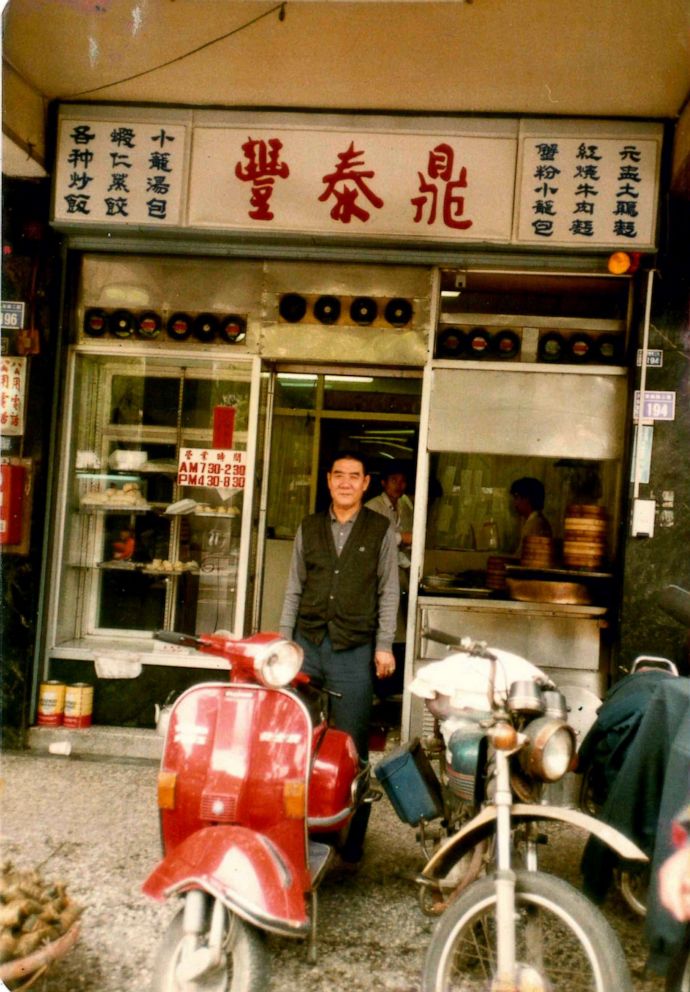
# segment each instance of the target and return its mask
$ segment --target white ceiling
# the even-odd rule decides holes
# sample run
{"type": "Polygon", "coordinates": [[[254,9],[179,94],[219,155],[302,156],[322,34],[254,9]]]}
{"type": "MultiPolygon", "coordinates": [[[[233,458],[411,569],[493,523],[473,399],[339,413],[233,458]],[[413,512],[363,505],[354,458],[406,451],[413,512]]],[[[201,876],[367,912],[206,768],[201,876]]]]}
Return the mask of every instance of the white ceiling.
{"type": "Polygon", "coordinates": [[[452,0],[445,2],[358,2],[287,0],[282,21],[279,4],[264,0],[9,0],[3,15],[4,102],[3,127],[23,149],[29,143],[39,159],[43,135],[38,135],[37,113],[43,119],[49,101],[60,99],[204,106],[310,108],[362,110],[677,118],[690,92],[690,1],[686,0],[452,0]]]}

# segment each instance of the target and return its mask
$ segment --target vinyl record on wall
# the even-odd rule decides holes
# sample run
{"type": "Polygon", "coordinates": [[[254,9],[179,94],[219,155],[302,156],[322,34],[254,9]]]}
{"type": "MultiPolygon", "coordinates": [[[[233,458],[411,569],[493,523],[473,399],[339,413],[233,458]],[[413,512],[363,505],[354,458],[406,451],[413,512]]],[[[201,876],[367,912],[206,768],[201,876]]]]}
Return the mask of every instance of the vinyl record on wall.
{"type": "Polygon", "coordinates": [[[307,303],[304,297],[296,293],[287,293],[281,297],[279,304],[279,313],[282,319],[290,323],[297,323],[303,319],[307,310],[307,303]]]}
{"type": "Polygon", "coordinates": [[[350,306],[350,316],[353,322],[362,325],[369,325],[375,320],[378,314],[378,306],[376,302],[373,298],[365,296],[355,297],[350,306]]]}
{"type": "Polygon", "coordinates": [[[544,362],[555,363],[563,361],[565,357],[565,341],[561,334],[554,332],[550,332],[541,336],[539,340],[538,351],[538,360],[544,362]]]}
{"type": "Polygon", "coordinates": [[[624,351],[622,335],[617,335],[603,334],[596,339],[595,346],[595,350],[596,360],[606,364],[621,364],[623,361],[624,351]]]}
{"type": "Polygon", "coordinates": [[[242,317],[235,314],[231,314],[224,318],[221,322],[219,331],[221,339],[231,344],[236,344],[242,342],[246,337],[246,320],[242,317]]]}
{"type": "Polygon", "coordinates": [[[202,343],[209,343],[215,339],[218,329],[218,319],[213,313],[201,313],[193,320],[192,331],[195,337],[202,343]]]}
{"type": "Polygon", "coordinates": [[[152,311],[147,311],[139,314],[137,322],[137,332],[139,336],[145,339],[155,339],[160,333],[162,324],[160,316],[156,313],[152,311]]]}
{"type": "Polygon", "coordinates": [[[330,325],[336,323],[340,317],[341,307],[340,301],[337,297],[330,295],[325,295],[319,297],[314,304],[313,309],[314,315],[321,323],[330,325]]]}
{"type": "Polygon", "coordinates": [[[181,341],[188,339],[190,337],[192,329],[192,318],[187,314],[183,312],[175,312],[169,319],[167,325],[167,335],[174,340],[181,341]]]}
{"type": "Polygon", "coordinates": [[[452,327],[446,328],[437,335],[436,348],[436,357],[441,358],[458,358],[464,353],[466,346],[466,335],[460,328],[452,327]]]}
{"type": "Polygon", "coordinates": [[[476,327],[469,330],[467,341],[467,349],[469,358],[479,359],[487,357],[490,353],[491,349],[491,337],[489,333],[485,328],[480,327],[476,327]]]}
{"type": "Polygon", "coordinates": [[[400,327],[404,326],[409,323],[412,317],[413,311],[412,305],[410,301],[402,298],[393,298],[387,304],[385,308],[384,315],[387,322],[393,326],[400,327]]]}
{"type": "Polygon", "coordinates": [[[521,343],[519,335],[514,330],[504,329],[495,334],[492,340],[492,349],[495,356],[501,359],[511,359],[517,356],[520,351],[521,343]]]}
{"type": "Polygon", "coordinates": [[[106,333],[108,326],[108,321],[106,313],[103,309],[97,308],[91,308],[85,311],[83,328],[85,333],[92,337],[99,337],[106,333]]]}
{"type": "Polygon", "coordinates": [[[109,328],[112,334],[119,338],[127,338],[131,336],[134,330],[136,321],[133,314],[128,309],[119,309],[110,314],[109,319],[109,328]]]}
{"type": "Polygon", "coordinates": [[[583,333],[579,333],[571,336],[568,342],[568,356],[570,361],[581,363],[588,361],[593,357],[594,351],[593,343],[590,336],[583,333]]]}

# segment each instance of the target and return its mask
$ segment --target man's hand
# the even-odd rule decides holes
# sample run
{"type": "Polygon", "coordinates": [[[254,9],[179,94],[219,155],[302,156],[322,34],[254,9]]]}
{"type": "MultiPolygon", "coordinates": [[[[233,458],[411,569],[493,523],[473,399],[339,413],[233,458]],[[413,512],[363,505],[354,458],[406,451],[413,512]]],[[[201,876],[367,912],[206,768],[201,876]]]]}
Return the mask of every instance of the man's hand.
{"type": "Polygon", "coordinates": [[[375,663],[376,673],[379,678],[385,678],[391,676],[395,670],[395,659],[393,653],[388,651],[377,650],[375,653],[375,663]]]}
{"type": "Polygon", "coordinates": [[[690,921],[690,847],[686,846],[677,851],[664,862],[659,871],[659,897],[662,904],[679,922],[690,921]]]}

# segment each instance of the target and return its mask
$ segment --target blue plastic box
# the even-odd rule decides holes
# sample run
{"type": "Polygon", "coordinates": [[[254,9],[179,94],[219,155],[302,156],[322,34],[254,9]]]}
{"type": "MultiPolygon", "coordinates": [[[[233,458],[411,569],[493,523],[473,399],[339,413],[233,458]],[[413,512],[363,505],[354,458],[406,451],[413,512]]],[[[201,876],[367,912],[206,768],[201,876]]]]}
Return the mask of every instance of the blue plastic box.
{"type": "Polygon", "coordinates": [[[377,765],[374,771],[375,777],[380,782],[400,819],[409,825],[416,826],[423,819],[427,821],[441,817],[443,813],[443,805],[440,785],[431,765],[422,748],[418,738],[394,750],[377,765]]]}

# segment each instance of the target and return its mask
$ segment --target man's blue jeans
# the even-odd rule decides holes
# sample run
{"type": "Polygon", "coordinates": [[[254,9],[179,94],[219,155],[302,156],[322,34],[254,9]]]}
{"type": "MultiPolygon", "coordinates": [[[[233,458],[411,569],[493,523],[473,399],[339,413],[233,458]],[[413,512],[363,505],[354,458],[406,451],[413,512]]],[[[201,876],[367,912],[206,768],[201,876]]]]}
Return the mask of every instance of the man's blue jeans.
{"type": "Polygon", "coordinates": [[[331,698],[331,714],[334,726],[352,735],[361,763],[368,762],[369,731],[373,691],[373,645],[369,643],[352,648],[338,651],[334,650],[328,634],[318,646],[296,631],[294,640],[305,650],[302,671],[309,675],[316,683],[342,695],[341,699],[331,698]]]}

